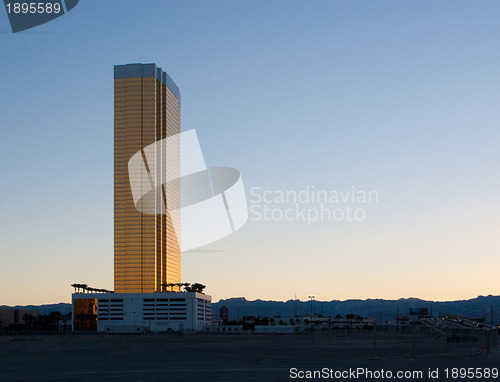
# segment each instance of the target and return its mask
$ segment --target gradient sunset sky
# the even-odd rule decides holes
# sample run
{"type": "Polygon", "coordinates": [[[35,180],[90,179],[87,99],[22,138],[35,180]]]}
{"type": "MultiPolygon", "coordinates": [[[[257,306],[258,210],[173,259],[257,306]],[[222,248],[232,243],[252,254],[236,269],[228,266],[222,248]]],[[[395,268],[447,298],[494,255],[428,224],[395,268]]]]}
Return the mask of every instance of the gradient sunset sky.
{"type": "MultiPolygon", "coordinates": [[[[233,297],[285,300],[315,295],[318,300],[415,297],[434,300],[466,299],[489,294],[500,295],[500,22],[499,1],[251,1],[82,0],[71,12],[47,24],[12,35],[5,10],[0,10],[1,79],[0,154],[0,306],[70,302],[74,281],[113,290],[113,64],[154,63],[167,71],[180,88],[182,99],[182,130],[196,129],[208,165],[234,167],[241,171],[251,208],[256,203],[249,190],[296,192],[309,188],[327,191],[376,190],[378,202],[363,205],[366,215],[363,221],[249,221],[237,234],[182,256],[183,282],[202,282],[214,300],[233,297]]],[[[298,206],[260,203],[276,210],[298,206]]],[[[300,208],[320,208],[314,203],[300,203],[300,208]]]]}

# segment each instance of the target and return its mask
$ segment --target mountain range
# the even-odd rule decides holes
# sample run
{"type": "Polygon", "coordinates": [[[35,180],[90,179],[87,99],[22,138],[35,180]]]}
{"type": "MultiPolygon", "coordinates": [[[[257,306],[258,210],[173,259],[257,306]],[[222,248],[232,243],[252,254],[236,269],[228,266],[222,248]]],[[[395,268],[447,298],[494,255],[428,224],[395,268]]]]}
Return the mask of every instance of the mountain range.
{"type": "Polygon", "coordinates": [[[485,317],[488,323],[491,319],[491,311],[493,310],[494,322],[500,321],[500,296],[489,295],[467,300],[438,302],[412,298],[393,300],[374,299],[358,300],[309,301],[289,300],[285,302],[275,301],[265,301],[259,300],[249,301],[244,298],[232,298],[212,304],[212,310],[217,314],[222,306],[226,306],[229,311],[229,319],[245,316],[293,317],[297,315],[302,316],[309,316],[311,313],[329,317],[334,317],[338,315],[344,317],[348,314],[354,314],[383,321],[392,320],[398,315],[408,315],[410,309],[428,308],[428,312],[436,316],[448,314],[459,314],[465,317],[485,317]]]}
{"type": "MultiPolygon", "coordinates": [[[[376,319],[380,322],[394,319],[396,315],[408,315],[410,309],[427,308],[429,312],[436,316],[447,314],[458,314],[470,318],[482,317],[486,318],[486,322],[491,322],[491,316],[493,311],[493,321],[498,323],[500,319],[500,296],[489,295],[467,300],[437,302],[411,298],[395,300],[372,299],[360,300],[307,301],[293,300],[284,301],[247,300],[243,297],[224,299],[212,304],[212,309],[218,319],[220,310],[224,306],[228,308],[230,321],[244,316],[293,317],[297,315],[302,316],[307,316],[311,314],[321,314],[328,317],[343,316],[353,314],[376,319]]],[[[71,313],[71,304],[67,303],[56,304],[17,306],[14,308],[20,308],[37,310],[42,314],[48,314],[53,311],[57,311],[63,314],[71,313]]]]}

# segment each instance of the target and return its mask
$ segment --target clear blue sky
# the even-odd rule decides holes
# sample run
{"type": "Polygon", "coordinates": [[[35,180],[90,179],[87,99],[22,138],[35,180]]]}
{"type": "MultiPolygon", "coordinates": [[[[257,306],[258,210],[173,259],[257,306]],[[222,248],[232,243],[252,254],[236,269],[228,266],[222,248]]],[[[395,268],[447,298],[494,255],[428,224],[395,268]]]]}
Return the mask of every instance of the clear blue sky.
{"type": "Polygon", "coordinates": [[[233,236],[183,256],[183,282],[203,282],[215,300],[234,296],[284,300],[314,295],[319,299],[418,297],[437,300],[471,298],[481,294],[499,294],[500,212],[499,154],[500,150],[500,3],[493,1],[247,1],[83,0],[65,16],[28,31],[11,34],[5,10],[0,10],[1,79],[0,102],[0,174],[0,304],[36,304],[69,301],[73,282],[83,282],[96,287],[113,288],[113,64],[154,62],[168,72],[180,88],[182,96],[182,130],[196,129],[208,164],[239,168],[247,190],[301,190],[310,185],[322,190],[377,190],[380,202],[366,206],[366,219],[361,222],[283,222],[251,221],[233,236]]]}

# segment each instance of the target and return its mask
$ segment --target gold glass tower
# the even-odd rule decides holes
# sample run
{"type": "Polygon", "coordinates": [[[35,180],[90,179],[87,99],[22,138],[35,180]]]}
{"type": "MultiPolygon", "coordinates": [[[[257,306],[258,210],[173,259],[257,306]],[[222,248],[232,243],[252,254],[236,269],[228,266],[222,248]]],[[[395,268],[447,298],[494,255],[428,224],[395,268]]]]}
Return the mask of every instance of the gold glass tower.
{"type": "Polygon", "coordinates": [[[172,178],[180,177],[180,148],[168,148],[164,144],[155,154],[155,163],[148,163],[143,148],[172,135],[180,133],[180,96],[179,89],[168,74],[153,64],[130,64],[114,66],[114,288],[117,293],[154,292],[162,290],[162,283],[181,283],[181,265],[180,240],[175,232],[172,220],[176,213],[168,208],[172,200],[177,204],[180,200],[180,190],[178,185],[156,187],[152,192],[157,194],[148,199],[147,203],[163,203],[163,208],[156,207],[156,211],[164,210],[163,214],[143,214],[137,210],[132,195],[129,170],[129,160],[136,152],[141,152],[149,178],[148,182],[155,183],[151,178],[157,175],[149,173],[150,168],[168,171],[172,178]]]}

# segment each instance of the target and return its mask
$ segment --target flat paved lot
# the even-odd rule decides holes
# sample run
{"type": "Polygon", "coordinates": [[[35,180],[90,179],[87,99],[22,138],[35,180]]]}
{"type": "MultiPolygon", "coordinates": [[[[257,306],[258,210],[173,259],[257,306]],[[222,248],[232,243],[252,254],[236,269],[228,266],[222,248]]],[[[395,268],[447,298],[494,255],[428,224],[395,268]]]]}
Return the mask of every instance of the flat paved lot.
{"type": "MultiPolygon", "coordinates": [[[[0,336],[0,381],[291,381],[290,368],[304,371],[312,371],[326,368],[338,371],[353,368],[366,368],[372,371],[423,371],[424,378],[399,379],[427,381],[428,369],[440,368],[439,381],[454,381],[444,378],[444,369],[456,367],[500,367],[500,350],[494,347],[488,355],[481,347],[480,343],[450,344],[439,338],[402,336],[377,337],[375,347],[372,335],[347,335],[310,333],[298,335],[239,335],[229,336],[195,335],[69,335],[47,336],[0,336]]],[[[329,379],[340,381],[352,380],[363,381],[373,381],[382,379],[360,377],[356,379],[329,379]]],[[[455,381],[477,381],[480,379],[455,379],[455,381]]]]}

